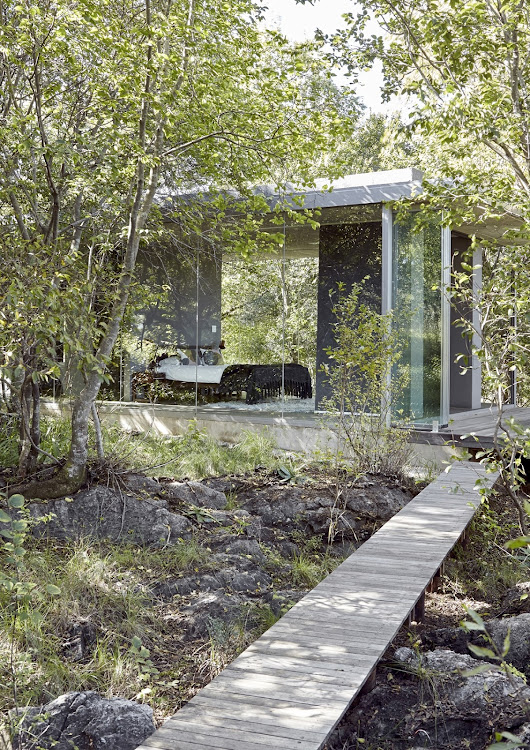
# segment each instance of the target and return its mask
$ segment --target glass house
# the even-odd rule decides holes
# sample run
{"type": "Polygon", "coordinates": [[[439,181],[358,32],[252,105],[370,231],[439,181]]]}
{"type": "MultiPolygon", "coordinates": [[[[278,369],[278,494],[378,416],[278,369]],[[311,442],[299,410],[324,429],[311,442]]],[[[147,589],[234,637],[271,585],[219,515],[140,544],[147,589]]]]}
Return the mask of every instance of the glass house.
{"type": "MultiPolygon", "coordinates": [[[[187,248],[180,238],[178,252],[172,245],[151,249],[140,257],[141,281],[151,292],[135,315],[130,333],[123,338],[119,367],[120,400],[179,404],[188,409],[258,409],[273,413],[320,412],[328,387],[324,368],[327,348],[333,345],[333,291],[340,281],[346,289],[363,280],[366,303],[383,312],[393,311],[393,321],[400,328],[401,358],[410,373],[395,409],[410,423],[430,430],[448,424],[451,411],[481,408],[481,382],[479,365],[470,356],[470,344],[452,323],[466,311],[452,309],[446,290],[451,285],[451,267],[457,267],[469,246],[472,227],[444,228],[439,213],[419,231],[414,231],[413,214],[398,222],[393,206],[397,200],[421,195],[422,173],[412,168],[350,176],[334,182],[332,192],[320,185],[302,195],[304,209],[319,209],[318,227],[286,220],[283,226],[271,226],[271,231],[283,233],[283,243],[277,256],[254,256],[246,262],[223,254],[221,249],[187,248]],[[456,355],[467,355],[472,366],[463,374],[456,355]],[[288,299],[296,283],[298,292],[294,303],[288,299]]],[[[480,265],[480,251],[475,250],[473,265],[480,265]]],[[[276,198],[271,192],[267,197],[272,206],[276,198]]],[[[478,269],[473,284],[481,285],[478,269]]]]}

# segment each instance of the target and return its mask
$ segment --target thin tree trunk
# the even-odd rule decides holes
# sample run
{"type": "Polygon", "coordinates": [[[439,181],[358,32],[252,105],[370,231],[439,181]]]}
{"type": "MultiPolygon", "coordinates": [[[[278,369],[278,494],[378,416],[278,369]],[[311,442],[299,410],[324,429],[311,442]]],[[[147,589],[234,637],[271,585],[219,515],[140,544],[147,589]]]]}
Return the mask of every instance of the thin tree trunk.
{"type": "Polygon", "coordinates": [[[96,405],[94,402],[92,405],[92,419],[94,424],[95,434],[95,439],[97,454],[99,459],[102,460],[105,458],[104,448],[102,435],[101,424],[96,405]]]}

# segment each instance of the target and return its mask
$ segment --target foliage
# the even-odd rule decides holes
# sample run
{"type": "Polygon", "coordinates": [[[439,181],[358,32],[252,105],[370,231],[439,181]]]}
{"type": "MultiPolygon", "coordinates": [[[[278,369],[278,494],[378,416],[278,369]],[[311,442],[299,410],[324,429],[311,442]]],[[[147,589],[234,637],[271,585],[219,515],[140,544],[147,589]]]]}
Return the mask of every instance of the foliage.
{"type": "Polygon", "coordinates": [[[46,598],[58,596],[62,591],[53,583],[35,582],[26,578],[26,567],[25,560],[27,535],[33,522],[26,507],[24,497],[14,493],[7,501],[7,512],[0,508],[0,558],[2,565],[0,576],[1,627],[6,637],[5,660],[5,679],[11,693],[11,706],[15,711],[8,716],[8,728],[10,739],[14,737],[19,719],[18,712],[23,706],[20,701],[19,693],[20,671],[24,669],[24,659],[20,660],[16,644],[17,634],[27,626],[39,628],[44,618],[40,609],[46,598]]]}
{"type": "MultiPolygon", "coordinates": [[[[511,426],[503,427],[504,411],[510,384],[510,373],[518,372],[522,402],[527,399],[529,362],[527,309],[529,301],[528,266],[530,215],[530,111],[527,91],[530,83],[530,20],[528,4],[513,0],[500,3],[484,0],[462,3],[452,0],[362,0],[362,12],[355,18],[352,13],[334,40],[337,57],[348,63],[352,72],[381,58],[385,77],[384,95],[387,100],[395,93],[408,96],[411,131],[433,147],[427,177],[423,184],[422,202],[425,208],[444,206],[444,222],[451,227],[477,226],[471,249],[481,243],[484,247],[481,290],[473,290],[472,277],[479,272],[470,257],[464,257],[463,271],[454,275],[453,301],[462,309],[476,310],[474,320],[461,319],[461,326],[484,370],[485,395],[494,403],[498,416],[494,439],[502,480],[519,512],[521,528],[525,534],[527,522],[516,463],[521,441],[511,426]],[[385,31],[385,38],[367,35],[367,22],[372,15],[385,31]],[[495,220],[498,230],[493,241],[480,225],[489,219],[495,220]]],[[[473,363],[461,360],[464,371],[473,363]]]]}
{"type": "MultiPolygon", "coordinates": [[[[316,351],[318,261],[313,258],[290,259],[284,260],[280,257],[270,256],[265,259],[233,260],[223,264],[222,313],[223,336],[227,344],[225,359],[231,363],[246,362],[266,363],[296,362],[308,367],[314,377],[316,351]]],[[[287,243],[290,228],[286,227],[287,243]]]]}
{"type": "MultiPolygon", "coordinates": [[[[279,452],[272,437],[264,430],[259,433],[243,430],[239,441],[233,445],[221,444],[191,421],[185,434],[181,436],[161,436],[149,433],[131,433],[104,421],[101,426],[106,459],[100,462],[93,447],[89,454],[89,467],[94,476],[100,476],[108,470],[110,477],[118,478],[130,471],[144,471],[148,474],[158,476],[162,473],[181,478],[200,479],[213,475],[242,474],[254,471],[258,467],[271,470],[286,469],[294,476],[298,474],[298,459],[292,456],[286,457],[279,452]]],[[[63,456],[69,441],[70,422],[67,418],[45,417],[43,421],[43,449],[52,456],[63,456]]],[[[16,452],[13,448],[13,431],[9,426],[5,432],[0,428],[0,466],[7,468],[16,464],[16,452]]],[[[90,426],[91,437],[94,428],[90,426]]]]}
{"type": "Polygon", "coordinates": [[[516,534],[518,527],[515,508],[506,502],[501,493],[484,498],[472,522],[471,531],[464,546],[459,545],[454,556],[447,561],[448,578],[455,593],[477,600],[488,601],[495,607],[499,604],[506,591],[527,577],[528,569],[516,553],[506,550],[507,542],[516,534]]]}
{"type": "MultiPolygon", "coordinates": [[[[280,187],[288,179],[309,180],[313,157],[325,143],[349,132],[347,94],[329,85],[331,69],[318,61],[318,44],[291,45],[278,33],[261,29],[261,9],[251,0],[232,0],[221,5],[195,0],[180,4],[146,0],[141,6],[84,0],[80,3],[42,1],[31,4],[4,3],[0,10],[1,137],[0,222],[4,258],[0,275],[2,378],[11,398],[22,409],[21,478],[33,471],[39,451],[39,385],[47,378],[58,375],[57,359],[64,359],[63,380],[68,372],[74,397],[71,451],[55,487],[60,492],[84,479],[88,419],[108,367],[131,293],[140,245],[154,247],[167,234],[162,216],[170,211],[174,242],[184,250],[200,241],[246,254],[255,244],[263,211],[269,208],[248,185],[269,180],[280,187]],[[227,188],[238,191],[236,202],[227,188]]],[[[50,484],[41,486],[40,496],[54,492],[50,484]]],[[[276,245],[277,238],[268,234],[268,244],[276,245]]]]}
{"type": "Polygon", "coordinates": [[[339,454],[352,461],[357,471],[401,475],[409,457],[408,434],[405,429],[397,429],[390,424],[390,416],[397,398],[406,382],[408,373],[400,364],[399,334],[393,329],[391,315],[378,313],[363,299],[363,286],[355,283],[349,293],[340,284],[334,303],[333,312],[336,320],[333,326],[335,344],[326,351],[329,361],[325,366],[330,393],[323,404],[329,415],[329,426],[337,435],[339,454]]]}

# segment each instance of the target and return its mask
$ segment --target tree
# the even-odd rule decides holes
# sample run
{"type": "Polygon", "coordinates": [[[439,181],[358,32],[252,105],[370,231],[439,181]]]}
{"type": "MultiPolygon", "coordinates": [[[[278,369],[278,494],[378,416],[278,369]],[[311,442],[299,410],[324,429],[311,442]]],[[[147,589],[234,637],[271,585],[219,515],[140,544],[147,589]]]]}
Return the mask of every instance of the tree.
{"type": "MultiPolygon", "coordinates": [[[[528,318],[530,287],[528,280],[530,217],[530,6],[520,0],[467,0],[361,0],[362,12],[355,17],[349,13],[345,26],[333,39],[336,57],[354,71],[381,58],[385,79],[383,95],[389,100],[392,94],[409,95],[410,111],[409,132],[421,135],[424,154],[430,146],[429,172],[423,186],[422,202],[426,213],[434,206],[443,206],[445,223],[454,226],[494,219],[501,230],[497,239],[480,241],[484,248],[484,277],[481,291],[473,295],[471,277],[476,271],[469,257],[464,258],[463,272],[454,275],[453,299],[480,312],[480,329],[475,332],[469,319],[459,321],[466,336],[480,335],[474,353],[482,360],[485,386],[498,411],[494,445],[501,458],[499,465],[505,486],[518,509],[521,527],[526,534],[526,516],[519,488],[526,478],[521,469],[521,458],[530,448],[530,433],[505,421],[504,410],[510,385],[509,371],[525,374],[529,371],[530,357],[528,318]],[[376,17],[386,36],[366,35],[369,17],[376,17]]],[[[473,247],[480,243],[473,237],[473,247]]]]}
{"type": "Polygon", "coordinates": [[[40,0],[36,3],[7,1],[0,6],[0,229],[7,260],[2,261],[0,284],[2,300],[2,374],[12,393],[20,380],[19,402],[23,405],[21,475],[35,470],[38,447],[38,384],[57,373],[56,352],[83,377],[73,400],[71,449],[63,467],[51,480],[26,487],[26,495],[57,496],[74,490],[85,480],[89,418],[107,369],[133,285],[138,249],[161,236],[163,211],[170,205],[158,196],[172,194],[171,211],[182,236],[206,234],[209,242],[225,242],[242,253],[251,245],[246,225],[257,228],[255,211],[266,206],[249,188],[253,183],[271,180],[279,185],[294,174],[285,174],[287,163],[302,183],[309,175],[314,158],[330,141],[349,132],[350,124],[337,110],[335,94],[327,87],[309,85],[317,70],[320,80],[332,74],[324,71],[313,44],[291,47],[279,33],[260,30],[260,8],[250,0],[231,0],[222,4],[196,0],[179,3],[168,0],[117,3],[113,0],[40,0]],[[229,221],[230,188],[238,190],[238,221],[229,221]],[[208,190],[209,199],[198,200],[208,190]]]}

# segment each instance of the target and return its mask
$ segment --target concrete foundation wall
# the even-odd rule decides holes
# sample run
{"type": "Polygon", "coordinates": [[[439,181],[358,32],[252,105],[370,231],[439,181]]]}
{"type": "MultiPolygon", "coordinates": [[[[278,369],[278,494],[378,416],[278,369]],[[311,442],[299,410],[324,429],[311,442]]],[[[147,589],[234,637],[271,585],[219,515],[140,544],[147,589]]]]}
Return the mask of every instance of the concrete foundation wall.
{"type": "MultiPolygon", "coordinates": [[[[337,448],[336,436],[317,415],[311,415],[310,419],[301,415],[284,418],[255,414],[228,413],[218,414],[198,412],[196,426],[221,442],[237,443],[245,430],[260,433],[266,431],[281,450],[312,454],[316,452],[332,452],[337,448]]],[[[151,432],[158,435],[174,436],[183,435],[189,427],[190,421],[195,418],[194,408],[158,405],[128,404],[117,402],[102,402],[97,406],[102,423],[118,424],[122,429],[141,432],[151,432]]],[[[426,469],[431,473],[443,471],[453,456],[463,452],[448,445],[435,445],[412,442],[411,468],[420,472],[426,469]]],[[[42,414],[52,416],[68,416],[70,412],[68,404],[49,401],[42,401],[42,414]]]]}

